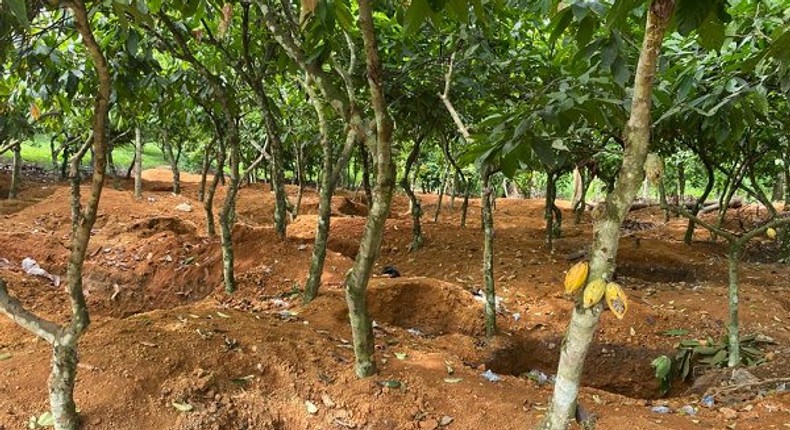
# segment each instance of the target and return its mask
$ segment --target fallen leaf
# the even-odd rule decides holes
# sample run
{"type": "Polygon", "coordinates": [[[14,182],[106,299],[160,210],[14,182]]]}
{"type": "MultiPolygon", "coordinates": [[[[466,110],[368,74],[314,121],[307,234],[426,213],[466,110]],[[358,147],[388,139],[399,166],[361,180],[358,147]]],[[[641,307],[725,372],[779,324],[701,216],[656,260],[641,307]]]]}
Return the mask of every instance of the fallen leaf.
{"type": "Polygon", "coordinates": [[[308,400],[305,401],[305,406],[308,413],[312,415],[316,414],[318,411],[318,407],[312,402],[308,400]]]}
{"type": "Polygon", "coordinates": [[[458,383],[464,380],[462,379],[464,378],[444,378],[444,381],[447,383],[458,383]]]}
{"type": "Polygon", "coordinates": [[[194,408],[191,404],[184,402],[186,403],[181,403],[173,401],[171,404],[174,408],[181,412],[191,412],[194,408]]]}
{"type": "Polygon", "coordinates": [[[230,316],[221,312],[217,311],[216,313],[219,317],[228,319],[231,318],[230,316]]]}

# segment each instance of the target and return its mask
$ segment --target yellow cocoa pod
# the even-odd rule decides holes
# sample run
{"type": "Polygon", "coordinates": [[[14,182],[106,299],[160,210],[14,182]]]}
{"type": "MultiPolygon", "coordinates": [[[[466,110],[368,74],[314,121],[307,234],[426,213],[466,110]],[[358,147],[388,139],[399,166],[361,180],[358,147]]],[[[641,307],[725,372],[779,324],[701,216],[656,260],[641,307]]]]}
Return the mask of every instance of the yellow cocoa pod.
{"type": "Polygon", "coordinates": [[[588,284],[585,288],[583,298],[583,304],[585,308],[589,308],[593,306],[599,302],[603,297],[605,293],[606,289],[606,282],[602,279],[596,279],[588,284]]]}
{"type": "Polygon", "coordinates": [[[565,292],[568,294],[573,294],[579,290],[585,283],[588,277],[589,265],[585,260],[572,266],[568,271],[565,278],[564,283],[565,292]]]}
{"type": "Polygon", "coordinates": [[[772,228],[768,228],[766,231],[766,235],[771,239],[775,239],[777,234],[776,230],[772,228]]]}
{"type": "Polygon", "coordinates": [[[612,282],[607,284],[605,290],[606,290],[605,294],[607,305],[618,319],[622,319],[628,310],[628,300],[626,295],[621,286],[616,283],[612,282]]]}

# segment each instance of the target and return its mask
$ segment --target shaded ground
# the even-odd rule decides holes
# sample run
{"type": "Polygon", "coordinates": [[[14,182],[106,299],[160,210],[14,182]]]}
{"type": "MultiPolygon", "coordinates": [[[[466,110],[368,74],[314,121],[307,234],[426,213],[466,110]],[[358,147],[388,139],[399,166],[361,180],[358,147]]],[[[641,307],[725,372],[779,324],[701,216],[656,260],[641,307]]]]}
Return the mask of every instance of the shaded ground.
{"type": "MultiPolygon", "coordinates": [[[[306,191],[300,216],[289,225],[287,239],[279,242],[270,222],[274,199],[265,185],[248,186],[241,190],[234,236],[239,292],[231,298],[222,293],[219,240],[207,237],[203,207],[196,201],[197,177],[184,174],[182,197],[169,193],[170,171],[146,170],[144,199],[133,200],[129,181],[106,187],[86,266],[85,283],[93,324],[82,342],[77,399],[88,429],[436,429],[532,429],[543,416],[552,387],[524,376],[531,371],[554,372],[572,304],[560,294],[567,258],[590,243],[590,219],[577,226],[567,223],[553,253],[543,247],[542,201],[499,199],[496,211],[496,279],[503,306],[499,321],[503,334],[488,345],[482,338],[482,304],[471,294],[481,287],[482,238],[477,199],[471,202],[468,229],[458,229],[460,201],[444,209],[438,224],[424,217],[425,248],[409,254],[411,228],[406,198],[397,195],[378,266],[396,265],[403,278],[371,280],[369,300],[376,327],[377,362],[381,371],[375,378],[356,380],[341,280],[351,265],[364,224],[365,205],[355,193],[342,193],[333,202],[332,231],[321,297],[305,308],[293,294],[306,277],[315,227],[318,195],[306,191]],[[492,384],[479,375],[488,368],[504,378],[492,384]],[[192,405],[191,413],[179,412],[172,403],[192,405]],[[382,387],[381,381],[399,381],[399,388],[382,387]],[[316,414],[307,412],[306,400],[317,406],[316,414]],[[191,212],[175,209],[186,202],[191,212]]],[[[585,366],[581,404],[598,416],[598,429],[727,429],[781,429],[790,427],[790,395],[749,393],[732,404],[699,409],[697,416],[661,415],[649,411],[652,404],[666,404],[674,409],[699,402],[701,396],[688,385],[676,384],[667,399],[660,399],[650,363],[658,354],[671,353],[678,340],[722,336],[726,317],[726,250],[700,231],[692,247],[681,244],[685,223],[675,218],[664,225],[661,213],[650,208],[631,215],[649,228],[636,231],[621,241],[618,281],[627,289],[633,305],[623,322],[605,313],[585,366]],[[680,327],[690,332],[681,338],[667,337],[662,332],[680,327]]],[[[27,275],[19,268],[22,258],[31,257],[52,274],[64,275],[69,233],[68,187],[38,180],[25,182],[21,201],[0,201],[0,274],[26,306],[50,318],[64,320],[69,313],[66,295],[48,280],[27,275]]],[[[29,417],[47,410],[46,386],[50,348],[5,319],[0,321],[0,385],[0,429],[24,429],[29,417]]],[[[777,341],[767,349],[772,360],[749,371],[761,378],[790,377],[790,305],[787,267],[779,264],[743,263],[742,313],[744,332],[758,332],[777,341]]],[[[736,212],[732,222],[753,219],[754,208],[736,212]]],[[[433,213],[437,197],[424,195],[425,213],[433,213]]],[[[754,245],[755,252],[768,253],[773,245],[766,240],[754,245]]],[[[8,176],[0,173],[0,195],[7,190],[8,176]]]]}

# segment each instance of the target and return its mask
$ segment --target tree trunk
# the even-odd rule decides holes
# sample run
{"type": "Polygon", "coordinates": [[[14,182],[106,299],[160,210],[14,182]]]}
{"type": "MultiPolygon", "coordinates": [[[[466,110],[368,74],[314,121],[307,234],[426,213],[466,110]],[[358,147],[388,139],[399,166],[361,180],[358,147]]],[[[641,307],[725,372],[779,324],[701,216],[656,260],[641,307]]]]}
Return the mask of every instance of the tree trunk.
{"type": "Polygon", "coordinates": [[[482,221],[484,233],[483,270],[485,290],[485,310],[484,308],[486,337],[490,339],[497,333],[496,319],[496,293],[495,289],[493,268],[494,254],[494,225],[492,209],[493,188],[491,184],[491,173],[489,167],[484,167],[482,172],[483,180],[481,196],[481,203],[482,221]]]}
{"type": "Polygon", "coordinates": [[[53,416],[57,419],[56,428],[69,429],[76,429],[80,427],[79,417],[76,413],[76,404],[73,397],[78,361],[78,357],[75,342],[68,342],[62,345],[56,342],[53,346],[52,369],[48,383],[50,406],[53,416]]]}
{"type": "Polygon", "coordinates": [[[784,172],[781,171],[777,173],[773,187],[771,201],[775,202],[782,201],[784,194],[784,172]]]}
{"type": "Polygon", "coordinates": [[[182,150],[182,145],[178,145],[178,150],[174,153],[172,145],[169,140],[169,135],[167,130],[163,130],[162,137],[166,155],[171,168],[173,180],[173,194],[180,195],[181,190],[180,177],[180,171],[178,165],[182,150]]]}
{"type": "Polygon", "coordinates": [[[257,92],[264,123],[269,139],[271,150],[270,168],[271,172],[271,188],[275,195],[274,222],[276,231],[281,240],[284,240],[286,235],[288,203],[284,184],[283,163],[283,145],[279,133],[279,127],[274,116],[269,99],[261,87],[257,92]]]}
{"type": "Polygon", "coordinates": [[[584,186],[584,179],[581,170],[577,165],[572,172],[573,182],[573,195],[571,205],[575,212],[577,206],[581,203],[584,186]]]}
{"type": "Polygon", "coordinates": [[[677,183],[677,192],[678,204],[685,200],[686,177],[685,174],[685,162],[682,160],[680,160],[677,165],[677,174],[678,178],[677,183]]]}
{"type": "Polygon", "coordinates": [[[460,227],[465,229],[466,225],[468,209],[468,204],[472,186],[471,181],[467,179],[465,185],[464,196],[461,208],[461,212],[460,227]]]}
{"type": "Polygon", "coordinates": [[[201,171],[201,176],[199,184],[198,195],[198,201],[202,203],[205,199],[206,183],[208,172],[211,166],[211,153],[214,145],[207,145],[203,153],[203,159],[201,171]]]}
{"type": "Polygon", "coordinates": [[[591,173],[586,174],[582,171],[580,176],[582,183],[582,187],[580,195],[580,199],[574,209],[574,223],[578,225],[581,221],[583,214],[586,209],[586,197],[590,187],[593,178],[591,173]]]}
{"type": "Polygon", "coordinates": [[[421,203],[412,189],[410,179],[410,172],[413,165],[419,156],[421,143],[425,137],[421,136],[416,139],[412,148],[406,160],[404,171],[400,184],[410,200],[410,210],[413,222],[412,237],[412,241],[409,248],[410,253],[420,249],[423,243],[423,238],[420,220],[422,213],[421,203]]]}
{"type": "MultiPolygon", "coordinates": [[[[613,190],[607,197],[602,213],[595,221],[593,242],[590,254],[590,269],[589,280],[602,279],[611,279],[617,254],[621,225],[644,177],[644,166],[649,146],[651,117],[651,100],[654,75],[665,30],[671,19],[674,6],[674,0],[652,0],[647,14],[646,29],[635,77],[631,114],[624,131],[625,146],[621,168],[613,190]]],[[[584,362],[604,307],[600,303],[587,310],[578,305],[574,307],[567,333],[562,345],[552,400],[541,428],[547,430],[567,430],[569,420],[575,415],[576,403],[584,362]]]]}
{"type": "Polygon", "coordinates": [[[295,204],[292,213],[292,218],[295,219],[298,217],[301,205],[305,185],[304,150],[304,144],[295,144],[296,173],[296,178],[298,186],[298,190],[295,204]]]}
{"type": "Polygon", "coordinates": [[[234,256],[232,238],[232,231],[235,224],[236,216],[235,207],[238,188],[240,180],[239,175],[239,137],[234,125],[229,132],[230,154],[229,160],[230,174],[224,202],[220,212],[219,221],[221,233],[221,245],[223,257],[223,274],[225,290],[229,295],[236,290],[234,272],[234,256]]]}
{"type": "Polygon", "coordinates": [[[545,209],[544,215],[546,222],[545,242],[548,249],[553,249],[553,238],[560,236],[562,217],[561,212],[555,204],[556,196],[556,182],[558,178],[558,172],[547,171],[547,177],[545,209]]]}
{"type": "Polygon", "coordinates": [[[728,307],[729,311],[728,334],[729,351],[728,364],[729,367],[736,367],[740,364],[739,323],[739,280],[738,267],[741,250],[741,245],[737,242],[730,242],[730,249],[728,255],[728,273],[729,277],[728,292],[728,307]]]}
{"type": "Polygon", "coordinates": [[[448,178],[450,165],[449,163],[445,166],[441,182],[439,189],[439,193],[436,207],[433,218],[434,223],[438,222],[439,216],[442,208],[442,204],[445,190],[448,178]]]}
{"type": "Polygon", "coordinates": [[[108,174],[112,179],[116,179],[117,174],[117,170],[114,162],[113,155],[113,149],[114,149],[112,145],[108,146],[107,154],[108,174]]]}
{"type": "Polygon", "coordinates": [[[362,167],[362,184],[366,198],[366,206],[370,207],[372,200],[372,194],[370,172],[371,168],[370,167],[369,157],[368,153],[364,139],[361,139],[359,143],[359,154],[362,167]]]}
{"type": "MultiPolygon", "coordinates": [[[[704,165],[707,173],[707,181],[706,186],[701,196],[697,200],[691,212],[695,217],[702,208],[707,198],[714,186],[715,178],[713,167],[706,159],[702,159],[704,165]]],[[[684,236],[684,243],[689,246],[692,242],[695,228],[695,223],[693,219],[689,219],[689,220],[686,232],[684,236]]],[[[678,204],[680,207],[680,202],[678,204]]]]}
{"type": "MultiPolygon", "coordinates": [[[[783,211],[790,211],[790,153],[786,153],[783,162],[783,171],[785,187],[784,190],[784,202],[783,211]]],[[[790,150],[787,151],[790,152],[790,150]]]]}
{"type": "Polygon", "coordinates": [[[62,153],[63,160],[60,166],[60,180],[67,180],[69,175],[68,174],[68,170],[69,160],[71,156],[70,148],[70,144],[68,143],[64,145],[62,153]]]}
{"type": "Polygon", "coordinates": [[[21,143],[17,143],[12,149],[13,153],[13,161],[11,182],[9,192],[8,199],[17,199],[21,180],[21,166],[22,162],[21,151],[21,143]]]}
{"type": "Polygon", "coordinates": [[[141,130],[139,126],[135,126],[135,170],[134,191],[134,195],[136,199],[142,199],[142,164],[143,144],[141,134],[141,130]]]}
{"type": "Polygon", "coordinates": [[[356,260],[346,280],[346,295],[352,331],[356,363],[355,368],[357,376],[361,378],[373,375],[376,371],[375,363],[373,359],[374,347],[374,338],[372,330],[372,323],[367,306],[367,286],[373,266],[378,255],[384,232],[385,223],[388,215],[395,183],[394,163],[392,159],[391,143],[393,126],[387,107],[382,86],[382,71],[378,55],[372,15],[371,0],[359,0],[359,26],[363,37],[367,63],[367,76],[371,94],[371,100],[376,117],[375,156],[377,172],[375,189],[372,202],[356,260]]]}
{"type": "Polygon", "coordinates": [[[206,214],[207,230],[207,235],[212,238],[216,235],[213,210],[213,202],[216,191],[221,181],[221,173],[224,169],[225,157],[224,136],[218,134],[217,166],[217,170],[207,192],[203,203],[206,214]]]}

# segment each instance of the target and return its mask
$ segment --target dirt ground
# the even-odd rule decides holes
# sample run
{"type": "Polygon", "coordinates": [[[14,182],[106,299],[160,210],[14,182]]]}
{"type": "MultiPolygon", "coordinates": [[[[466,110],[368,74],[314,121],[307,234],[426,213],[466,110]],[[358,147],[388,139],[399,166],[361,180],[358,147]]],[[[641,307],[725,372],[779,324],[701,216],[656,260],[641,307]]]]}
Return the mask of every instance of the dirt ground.
{"type": "MultiPolygon", "coordinates": [[[[501,334],[492,343],[483,341],[482,303],[471,294],[481,288],[482,246],[478,200],[472,200],[468,227],[459,229],[460,199],[450,207],[447,198],[438,223],[432,222],[438,196],[423,195],[425,248],[409,253],[411,226],[406,197],[396,195],[378,266],[395,265],[402,277],[372,279],[368,298],[374,318],[379,375],[363,380],[355,379],[342,278],[353,262],[365,220],[361,195],[341,191],[334,201],[330,243],[320,298],[304,308],[295,294],[307,275],[316,220],[317,193],[307,190],[299,217],[290,224],[286,241],[278,240],[271,224],[274,198],[265,185],[245,186],[240,193],[234,237],[239,291],[230,297],[223,293],[218,239],[207,237],[203,207],[196,199],[198,177],[184,173],[182,196],[171,194],[169,170],[146,170],[144,199],[134,200],[129,181],[107,181],[86,264],[85,287],[93,323],[81,342],[76,398],[87,429],[137,430],[240,429],[533,429],[541,420],[551,394],[552,384],[527,375],[555,373],[562,339],[572,305],[562,294],[562,281],[571,256],[588,247],[591,236],[590,219],[574,226],[567,203],[562,203],[565,225],[552,253],[543,246],[543,203],[539,200],[498,200],[496,208],[495,277],[503,305],[499,319],[501,334]],[[489,369],[502,377],[491,383],[480,375],[489,369]]],[[[685,221],[673,218],[666,224],[659,210],[632,211],[627,234],[621,242],[617,277],[632,299],[628,315],[621,322],[605,312],[586,363],[580,400],[583,409],[596,416],[598,429],[790,429],[790,393],[769,385],[747,386],[707,407],[700,404],[704,394],[729,383],[729,370],[694,368],[695,382],[675,383],[668,396],[661,399],[650,362],[660,354],[672,354],[678,340],[723,336],[727,317],[725,245],[699,230],[692,246],[682,244],[685,221]],[[679,338],[661,334],[673,328],[689,331],[679,338]],[[694,416],[674,412],[687,404],[696,408],[694,416]],[[670,414],[655,413],[651,407],[668,405],[670,414]]],[[[64,276],[70,226],[69,187],[37,177],[27,179],[19,201],[0,201],[0,276],[7,280],[11,292],[31,310],[59,322],[69,316],[67,295],[47,279],[25,274],[20,261],[30,256],[51,274],[64,276]]],[[[752,245],[742,266],[741,315],[744,333],[758,333],[775,340],[764,348],[769,361],[748,371],[759,379],[790,378],[790,267],[768,261],[776,245],[764,237],[752,245]]],[[[0,430],[25,429],[30,418],[46,411],[50,348],[5,318],[0,318],[0,430]]],[[[734,211],[728,223],[735,228],[765,214],[752,207],[734,211]]],[[[9,176],[0,174],[0,196],[7,193],[9,176]]]]}

